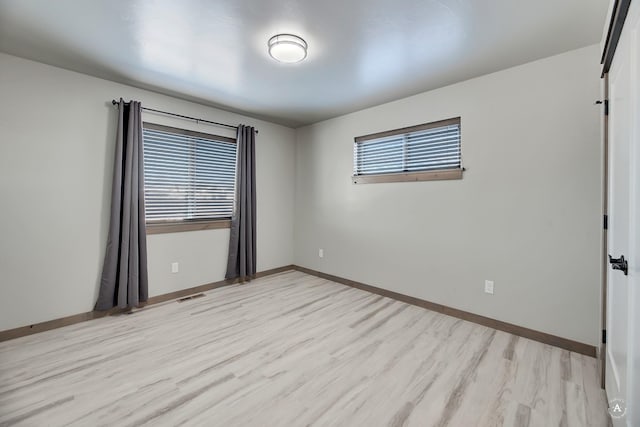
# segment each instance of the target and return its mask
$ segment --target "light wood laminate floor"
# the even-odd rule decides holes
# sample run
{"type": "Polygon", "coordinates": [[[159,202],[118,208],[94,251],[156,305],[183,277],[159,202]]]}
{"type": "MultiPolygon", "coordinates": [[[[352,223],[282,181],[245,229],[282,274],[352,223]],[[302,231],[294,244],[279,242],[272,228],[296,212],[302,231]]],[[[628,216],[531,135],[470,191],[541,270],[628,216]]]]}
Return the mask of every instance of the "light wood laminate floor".
{"type": "Polygon", "coordinates": [[[484,327],[298,272],[293,271],[207,292],[205,297],[149,307],[129,315],[113,316],[0,343],[0,425],[51,426],[178,426],[444,426],[607,426],[605,395],[598,385],[595,359],[484,327]]]}

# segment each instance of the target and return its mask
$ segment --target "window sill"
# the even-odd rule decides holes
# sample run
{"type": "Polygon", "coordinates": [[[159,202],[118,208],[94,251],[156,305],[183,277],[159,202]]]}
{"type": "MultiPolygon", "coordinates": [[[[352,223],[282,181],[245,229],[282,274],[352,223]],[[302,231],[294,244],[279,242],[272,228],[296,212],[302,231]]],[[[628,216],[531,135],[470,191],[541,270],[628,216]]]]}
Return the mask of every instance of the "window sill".
{"type": "Polygon", "coordinates": [[[352,182],[355,184],[380,183],[401,182],[426,181],[443,180],[453,180],[462,179],[463,175],[463,169],[451,169],[449,170],[444,170],[421,172],[395,173],[371,175],[362,175],[352,176],[352,182]]]}
{"type": "Polygon", "coordinates": [[[209,221],[189,221],[181,222],[159,223],[146,224],[146,235],[194,231],[216,229],[231,228],[231,220],[211,220],[209,221]]]}

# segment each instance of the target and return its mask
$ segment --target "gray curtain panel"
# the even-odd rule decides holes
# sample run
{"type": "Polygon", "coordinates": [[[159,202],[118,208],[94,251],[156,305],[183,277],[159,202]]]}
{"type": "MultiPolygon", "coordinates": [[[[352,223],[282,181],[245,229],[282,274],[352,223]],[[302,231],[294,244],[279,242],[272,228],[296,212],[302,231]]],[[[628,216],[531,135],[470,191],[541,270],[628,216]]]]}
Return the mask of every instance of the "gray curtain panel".
{"type": "Polygon", "coordinates": [[[127,103],[121,98],[118,107],[119,113],[115,154],[109,231],[98,299],[95,306],[95,310],[107,310],[114,307],[129,308],[137,306],[148,299],[148,285],[144,193],[143,156],[141,106],[140,102],[134,101],[127,103]]]}
{"type": "Polygon", "coordinates": [[[256,198],[255,155],[255,128],[241,125],[237,129],[237,160],[236,183],[236,203],[231,225],[228,262],[226,278],[231,279],[238,277],[242,280],[250,280],[256,273],[256,198]]]}

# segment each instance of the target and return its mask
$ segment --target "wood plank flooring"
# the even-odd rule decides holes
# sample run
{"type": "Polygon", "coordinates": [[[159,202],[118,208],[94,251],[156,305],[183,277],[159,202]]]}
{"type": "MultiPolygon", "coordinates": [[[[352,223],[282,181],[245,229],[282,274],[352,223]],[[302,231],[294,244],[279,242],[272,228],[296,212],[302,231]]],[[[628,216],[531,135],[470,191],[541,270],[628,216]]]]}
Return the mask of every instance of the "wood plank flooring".
{"type": "Polygon", "coordinates": [[[129,315],[109,317],[0,343],[0,426],[180,426],[503,426],[609,426],[604,393],[598,385],[595,359],[484,327],[298,272],[293,271],[207,292],[204,298],[149,307],[129,315]]]}

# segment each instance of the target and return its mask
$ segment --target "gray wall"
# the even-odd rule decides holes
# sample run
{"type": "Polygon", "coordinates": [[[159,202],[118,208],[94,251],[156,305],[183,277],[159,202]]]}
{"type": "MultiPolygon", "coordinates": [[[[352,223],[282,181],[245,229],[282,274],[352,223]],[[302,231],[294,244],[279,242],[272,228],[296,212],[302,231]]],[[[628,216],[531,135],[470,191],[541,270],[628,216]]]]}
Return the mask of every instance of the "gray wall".
{"type": "Polygon", "coordinates": [[[598,343],[601,216],[601,146],[599,109],[592,104],[599,96],[599,48],[591,46],[305,127],[297,130],[295,218],[295,264],[593,345],[598,343]],[[355,185],[351,183],[353,137],[457,116],[461,116],[463,164],[468,168],[463,180],[355,185]],[[495,294],[491,296],[483,292],[485,278],[495,281],[495,294]],[[324,248],[324,259],[318,256],[318,248],[324,248]]]}
{"type": "MultiPolygon", "coordinates": [[[[293,260],[293,219],[295,130],[289,128],[192,103],[0,53],[0,92],[3,96],[0,105],[0,237],[0,331],[88,311],[93,308],[103,259],[106,236],[117,110],[109,102],[113,98],[137,99],[149,107],[233,124],[242,123],[256,126],[260,131],[257,139],[258,223],[258,271],[291,264],[293,260]]],[[[224,279],[229,230],[209,230],[148,236],[150,291],[152,296],[224,279]],[[180,263],[180,272],[172,275],[169,264],[176,261],[180,263]]],[[[230,136],[229,130],[145,113],[144,120],[230,136]]]]}

